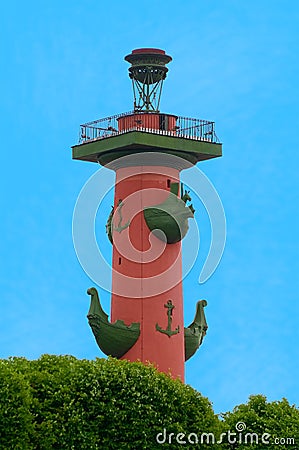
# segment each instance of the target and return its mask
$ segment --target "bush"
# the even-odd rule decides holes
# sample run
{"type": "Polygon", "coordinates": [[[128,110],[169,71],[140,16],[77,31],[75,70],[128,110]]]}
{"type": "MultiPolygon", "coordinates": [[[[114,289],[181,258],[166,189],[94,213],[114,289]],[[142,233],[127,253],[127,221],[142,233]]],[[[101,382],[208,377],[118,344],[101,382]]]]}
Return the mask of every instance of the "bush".
{"type": "MultiPolygon", "coordinates": [[[[213,432],[217,437],[220,432],[220,422],[213,412],[210,402],[189,386],[156,371],[154,367],[112,359],[80,360],[70,356],[54,356],[44,355],[39,360],[29,361],[23,358],[12,358],[8,360],[0,360],[0,448],[4,450],[15,449],[27,450],[66,449],[84,450],[103,449],[138,449],[182,448],[182,444],[176,442],[175,437],[171,438],[172,442],[168,444],[169,434],[194,433],[198,436],[202,433],[213,432]],[[157,433],[161,433],[160,441],[164,439],[164,428],[167,434],[166,443],[162,446],[156,440],[157,433]]],[[[204,444],[199,448],[211,448],[211,445],[204,444]]]]}
{"type": "Polygon", "coordinates": [[[29,383],[22,375],[17,372],[9,361],[2,361],[0,364],[0,445],[1,449],[32,449],[30,442],[30,437],[33,431],[32,424],[32,416],[30,412],[30,407],[32,403],[31,392],[29,383]]]}
{"type": "Polygon", "coordinates": [[[278,449],[299,448],[299,410],[285,399],[277,402],[267,402],[266,397],[259,395],[250,397],[248,403],[237,406],[233,411],[222,414],[222,422],[214,414],[210,402],[191,387],[158,372],[151,366],[112,359],[78,360],[71,356],[54,356],[44,355],[39,360],[29,361],[24,358],[12,358],[8,360],[0,360],[0,450],[40,450],[57,449],[61,450],[126,449],[136,450],[169,448],[174,449],[188,448],[231,449],[278,449]],[[245,443],[245,435],[253,432],[260,439],[257,443],[249,437],[245,443]],[[221,433],[226,433],[221,444],[217,443],[221,433]],[[261,442],[261,437],[267,433],[267,443],[261,442]],[[208,433],[213,433],[216,442],[212,441],[208,433]],[[177,438],[187,443],[178,443],[177,438]],[[229,438],[229,432],[236,433],[229,438]],[[246,427],[242,431],[242,423],[246,427]],[[200,441],[204,433],[203,443],[200,441]],[[198,438],[199,446],[195,445],[198,438]]]}
{"type": "Polygon", "coordinates": [[[299,411],[297,407],[293,405],[291,406],[285,398],[280,401],[268,402],[265,396],[261,395],[250,396],[247,404],[242,404],[234,408],[233,412],[223,413],[224,427],[228,430],[237,432],[237,439],[239,439],[237,428],[244,428],[244,423],[246,428],[242,431],[241,436],[240,443],[232,443],[227,448],[238,449],[248,449],[250,443],[252,438],[248,435],[247,443],[244,442],[246,433],[250,434],[255,433],[260,441],[256,442],[256,437],[252,440],[253,444],[249,447],[253,449],[288,449],[292,447],[298,449],[299,441],[299,411]],[[264,434],[264,443],[261,441],[264,434]]]}

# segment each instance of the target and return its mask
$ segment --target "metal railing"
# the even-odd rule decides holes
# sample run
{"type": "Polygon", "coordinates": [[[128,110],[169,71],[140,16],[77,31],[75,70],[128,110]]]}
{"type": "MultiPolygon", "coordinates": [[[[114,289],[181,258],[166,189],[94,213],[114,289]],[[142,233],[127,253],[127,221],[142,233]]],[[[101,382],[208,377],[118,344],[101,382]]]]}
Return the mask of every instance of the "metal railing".
{"type": "MultiPolygon", "coordinates": [[[[215,122],[198,119],[175,116],[175,124],[172,128],[165,126],[165,121],[162,126],[157,126],[157,117],[157,113],[153,114],[151,124],[151,117],[147,117],[146,126],[143,125],[141,120],[129,120],[124,128],[119,129],[119,119],[129,116],[134,117],[134,113],[137,119],[140,118],[141,112],[127,112],[90,122],[80,125],[79,144],[108,138],[114,136],[119,135],[133,131],[137,131],[168,136],[194,140],[207,141],[213,143],[218,143],[220,142],[215,132],[215,122]]],[[[166,114],[158,114],[160,116],[171,116],[166,114]]]]}

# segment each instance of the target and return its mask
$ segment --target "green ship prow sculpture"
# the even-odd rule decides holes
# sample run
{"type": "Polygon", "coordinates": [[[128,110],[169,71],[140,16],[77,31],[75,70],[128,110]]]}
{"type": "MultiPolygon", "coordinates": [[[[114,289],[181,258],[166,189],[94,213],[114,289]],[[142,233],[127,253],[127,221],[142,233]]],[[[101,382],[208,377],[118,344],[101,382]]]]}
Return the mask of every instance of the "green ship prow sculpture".
{"type": "Polygon", "coordinates": [[[140,334],[140,323],[133,323],[128,326],[121,320],[117,320],[115,323],[110,323],[107,315],[102,308],[97,290],[92,287],[87,290],[87,294],[91,295],[91,302],[89,311],[87,316],[89,324],[95,337],[97,343],[100,349],[106,354],[120,359],[136,342],[140,334]]]}
{"type": "Polygon", "coordinates": [[[191,201],[191,197],[189,196],[189,192],[183,190],[183,186],[181,183],[181,198],[178,197],[179,187],[179,183],[170,183],[170,193],[168,198],[160,204],[150,207],[145,208],[143,211],[146,224],[156,237],[164,241],[166,236],[167,244],[172,244],[178,242],[184,238],[187,233],[189,227],[188,223],[188,219],[194,217],[194,213],[195,211],[192,205],[187,206],[185,202],[191,201]]]}
{"type": "Polygon", "coordinates": [[[206,320],[204,311],[204,307],[208,305],[206,300],[201,300],[197,302],[195,316],[193,322],[189,326],[184,328],[185,348],[185,361],[192,357],[202,343],[203,339],[206,334],[208,327],[206,320]]]}

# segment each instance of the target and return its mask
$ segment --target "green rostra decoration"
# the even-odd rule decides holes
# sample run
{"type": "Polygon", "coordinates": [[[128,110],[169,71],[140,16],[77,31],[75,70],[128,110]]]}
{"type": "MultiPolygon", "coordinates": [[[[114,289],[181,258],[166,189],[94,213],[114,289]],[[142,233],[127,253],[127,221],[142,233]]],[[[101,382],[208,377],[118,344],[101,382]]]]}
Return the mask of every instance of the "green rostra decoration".
{"type": "Polygon", "coordinates": [[[197,302],[196,309],[196,313],[193,322],[186,328],[184,328],[185,348],[185,361],[192,357],[202,343],[203,339],[206,334],[208,327],[205,316],[204,310],[203,308],[208,305],[206,300],[202,300],[197,302]]]}
{"type": "Polygon", "coordinates": [[[114,211],[114,206],[112,206],[112,209],[108,217],[106,225],[106,232],[109,240],[113,245],[113,237],[112,226],[112,222],[114,211]]]}
{"type": "Polygon", "coordinates": [[[108,321],[108,316],[104,311],[101,306],[97,290],[93,287],[87,290],[87,292],[91,297],[91,302],[89,311],[87,316],[89,324],[95,337],[97,343],[99,347],[105,354],[118,358],[120,358],[135,344],[139,337],[140,333],[140,323],[133,323],[129,326],[126,326],[122,320],[118,320],[113,324],[108,321]]]}
{"type": "Polygon", "coordinates": [[[191,201],[191,197],[189,196],[189,192],[183,190],[183,184],[181,184],[181,198],[178,199],[179,183],[170,183],[170,196],[163,202],[161,204],[146,208],[143,211],[146,224],[156,237],[164,241],[166,236],[167,243],[172,244],[178,242],[184,238],[189,228],[188,222],[188,218],[194,218],[194,213],[195,211],[192,205],[187,206],[185,202],[191,201]]]}

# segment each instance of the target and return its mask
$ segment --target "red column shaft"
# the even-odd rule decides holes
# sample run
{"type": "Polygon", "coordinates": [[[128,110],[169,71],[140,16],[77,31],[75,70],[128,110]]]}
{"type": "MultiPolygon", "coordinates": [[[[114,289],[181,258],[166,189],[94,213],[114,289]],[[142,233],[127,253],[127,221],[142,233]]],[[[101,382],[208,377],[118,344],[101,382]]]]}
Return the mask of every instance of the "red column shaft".
{"type": "Polygon", "coordinates": [[[179,170],[167,167],[149,166],[151,167],[125,167],[116,170],[114,226],[119,229],[113,231],[113,262],[111,317],[111,321],[123,320],[127,326],[134,322],[139,322],[141,329],[140,337],[134,346],[122,357],[131,361],[151,362],[156,365],[158,369],[184,381],[184,331],[183,308],[181,243],[167,244],[151,234],[141,211],[146,207],[156,205],[164,201],[169,195],[171,182],[179,182],[179,170]],[[173,303],[171,330],[179,329],[179,333],[169,336],[156,330],[156,323],[163,329],[167,329],[168,319],[166,304],[170,299],[173,303]],[[116,208],[122,199],[121,212],[116,208]],[[128,228],[121,227],[129,221],[131,222],[128,228]]]}

